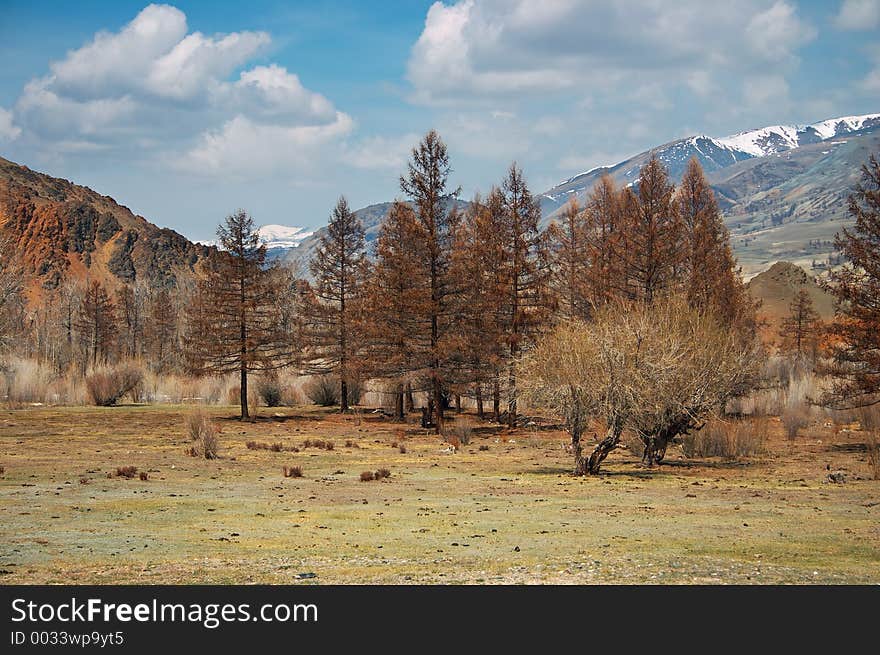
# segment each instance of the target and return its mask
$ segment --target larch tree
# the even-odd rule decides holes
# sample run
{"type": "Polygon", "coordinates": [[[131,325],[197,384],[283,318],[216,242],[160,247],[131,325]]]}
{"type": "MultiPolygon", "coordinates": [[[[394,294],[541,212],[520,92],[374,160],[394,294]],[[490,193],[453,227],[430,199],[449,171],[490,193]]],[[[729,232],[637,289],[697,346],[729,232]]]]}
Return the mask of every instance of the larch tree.
{"type": "Polygon", "coordinates": [[[349,382],[360,377],[360,365],[358,360],[364,345],[362,337],[362,315],[367,265],[365,254],[365,238],[362,224],[350,209],[346,198],[340,197],[335,207],[326,232],[321,238],[310,263],[310,268],[314,281],[314,301],[309,309],[309,334],[307,340],[309,351],[309,371],[320,373],[332,373],[338,378],[340,391],[340,412],[347,412],[349,405],[349,382]]]}
{"type": "Polygon", "coordinates": [[[517,415],[517,396],[516,363],[524,346],[532,341],[547,316],[547,272],[545,266],[545,253],[541,251],[543,244],[538,226],[540,215],[539,205],[533,198],[520,169],[513,163],[502,186],[504,224],[501,231],[506,251],[506,262],[504,266],[503,295],[500,299],[503,313],[503,333],[507,349],[507,422],[509,427],[515,427],[517,415]]]}
{"type": "Polygon", "coordinates": [[[630,210],[625,214],[627,242],[626,251],[627,277],[632,297],[650,304],[659,295],[673,291],[680,279],[679,272],[683,262],[684,231],[674,198],[674,185],[670,182],[667,169],[653,156],[641,169],[636,203],[626,203],[630,210]]]}
{"type": "Polygon", "coordinates": [[[404,395],[406,386],[412,382],[412,377],[422,374],[430,361],[430,324],[425,322],[424,300],[431,286],[424,262],[423,233],[412,209],[408,204],[397,200],[392,206],[382,223],[376,244],[375,261],[366,286],[365,337],[368,349],[368,372],[371,376],[385,378],[392,381],[395,391],[395,419],[404,419],[404,395]]]}
{"type": "Polygon", "coordinates": [[[801,287],[789,306],[789,314],[782,320],[779,332],[782,342],[784,351],[792,353],[799,359],[813,354],[817,345],[822,326],[820,318],[814,307],[813,301],[805,288],[801,287]]]}
{"type": "Polygon", "coordinates": [[[625,236],[622,223],[625,206],[635,207],[635,199],[629,190],[619,192],[610,176],[604,174],[597,183],[588,198],[584,213],[585,224],[584,229],[585,234],[584,255],[588,265],[586,269],[586,296],[593,312],[627,291],[625,272],[625,236]]]}
{"type": "Polygon", "coordinates": [[[459,218],[457,211],[451,205],[457,190],[450,194],[447,190],[448,178],[451,170],[446,146],[436,131],[431,130],[412,151],[406,174],[400,177],[400,189],[411,200],[417,222],[421,229],[424,255],[416,261],[423,264],[429,285],[423,306],[429,329],[429,360],[428,365],[429,407],[432,411],[435,430],[440,431],[443,418],[443,397],[449,334],[451,301],[455,287],[449,273],[454,237],[459,218]]]}
{"type": "Polygon", "coordinates": [[[844,229],[836,239],[836,247],[847,261],[840,269],[831,272],[825,287],[837,297],[836,316],[829,330],[834,364],[831,372],[838,376],[838,381],[824,397],[822,402],[835,407],[856,407],[872,405],[880,402],[880,160],[873,154],[862,168],[862,180],[849,198],[849,212],[856,222],[852,229],[844,229]]]}
{"type": "Polygon", "coordinates": [[[494,419],[498,418],[500,401],[499,374],[505,358],[500,307],[504,296],[503,269],[506,259],[503,236],[503,196],[498,188],[493,188],[485,201],[478,195],[473,198],[465,212],[457,234],[455,253],[452,269],[454,278],[461,283],[461,292],[457,295],[460,332],[462,338],[459,345],[461,373],[472,386],[479,418],[484,418],[484,387],[492,386],[494,419]]]}
{"type": "Polygon", "coordinates": [[[14,327],[22,305],[23,276],[21,267],[15,256],[15,249],[11,239],[4,235],[0,235],[0,353],[12,343],[14,327]]]}
{"type": "Polygon", "coordinates": [[[83,373],[88,365],[94,367],[101,363],[106,363],[115,351],[118,334],[117,313],[116,308],[104,287],[96,280],[92,280],[87,286],[79,307],[78,315],[75,320],[75,326],[81,340],[81,347],[84,355],[83,362],[83,373]]]}
{"type": "Polygon", "coordinates": [[[191,370],[200,374],[211,373],[222,374],[234,372],[239,373],[241,418],[248,419],[248,374],[255,371],[271,371],[290,364],[295,360],[291,335],[287,329],[283,314],[287,291],[278,269],[266,265],[266,247],[261,241],[252,219],[243,209],[227,217],[217,230],[221,250],[208,259],[203,277],[198,281],[194,300],[190,303],[186,349],[191,370]]]}
{"type": "Polygon", "coordinates": [[[715,310],[726,322],[740,324],[754,321],[754,303],[749,301],[730,244],[729,233],[723,221],[713,190],[706,180],[698,160],[694,157],[689,162],[676,194],[678,213],[683,225],[686,241],[683,257],[683,272],[687,297],[692,306],[715,310]]]}
{"type": "Polygon", "coordinates": [[[590,282],[591,264],[588,254],[588,243],[591,235],[588,235],[587,212],[582,209],[576,198],[571,197],[560,217],[547,228],[546,236],[552,267],[550,282],[560,317],[567,320],[578,318],[586,321],[590,314],[591,295],[590,282]]]}
{"type": "Polygon", "coordinates": [[[146,312],[149,328],[147,332],[147,350],[150,362],[153,370],[160,373],[172,368],[172,360],[179,354],[178,341],[178,313],[176,304],[176,294],[165,288],[161,288],[150,296],[146,312]]]}

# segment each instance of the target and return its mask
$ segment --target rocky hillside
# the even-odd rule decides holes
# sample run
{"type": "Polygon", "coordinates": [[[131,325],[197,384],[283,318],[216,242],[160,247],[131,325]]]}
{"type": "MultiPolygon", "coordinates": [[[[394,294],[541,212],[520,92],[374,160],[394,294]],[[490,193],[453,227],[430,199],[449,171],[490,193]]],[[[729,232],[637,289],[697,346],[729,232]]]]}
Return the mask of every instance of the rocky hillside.
{"type": "Polygon", "coordinates": [[[207,252],[208,247],[194,244],[173,230],[157,227],[107,196],[102,196],[89,188],[33,171],[26,167],[0,158],[0,230],[11,236],[13,242],[22,254],[35,291],[55,288],[68,277],[97,279],[109,284],[142,280],[156,286],[173,285],[179,275],[188,273],[207,252]]]}

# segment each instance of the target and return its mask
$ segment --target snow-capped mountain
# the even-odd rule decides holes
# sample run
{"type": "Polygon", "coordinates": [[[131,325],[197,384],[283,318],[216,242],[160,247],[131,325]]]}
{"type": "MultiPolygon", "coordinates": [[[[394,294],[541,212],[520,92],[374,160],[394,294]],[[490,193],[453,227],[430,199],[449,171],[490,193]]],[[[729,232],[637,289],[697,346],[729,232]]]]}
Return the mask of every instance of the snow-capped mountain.
{"type": "Polygon", "coordinates": [[[300,227],[293,227],[275,224],[271,224],[261,226],[258,231],[261,239],[266,246],[268,250],[279,248],[288,249],[297,247],[301,242],[313,234],[313,232],[300,227]]]}
{"type": "Polygon", "coordinates": [[[726,137],[716,138],[705,135],[698,135],[676,140],[642,153],[615,165],[597,167],[563,181],[540,196],[543,215],[545,219],[557,213],[571,196],[576,196],[581,200],[603,174],[611,174],[619,183],[630,184],[637,182],[640,168],[654,155],[667,167],[672,180],[677,181],[683,173],[689,160],[696,156],[706,172],[712,172],[748,159],[768,156],[880,126],[880,114],[863,115],[833,118],[807,125],[777,125],[743,131],[726,137]]]}
{"type": "MultiPolygon", "coordinates": [[[[286,251],[297,247],[303,241],[312,235],[313,231],[308,231],[304,228],[274,224],[259,226],[258,231],[261,240],[271,255],[273,250],[278,251],[286,251]]],[[[217,240],[203,240],[194,242],[208,246],[218,246],[217,240]]]]}

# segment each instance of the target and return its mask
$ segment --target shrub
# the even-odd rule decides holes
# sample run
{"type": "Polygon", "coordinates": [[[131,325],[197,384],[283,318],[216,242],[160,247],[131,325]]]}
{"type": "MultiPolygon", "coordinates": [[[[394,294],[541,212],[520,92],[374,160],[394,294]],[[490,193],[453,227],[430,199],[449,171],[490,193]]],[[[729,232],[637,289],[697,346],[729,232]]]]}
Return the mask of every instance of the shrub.
{"type": "Polygon", "coordinates": [[[339,386],[336,380],[329,375],[315,376],[304,386],[304,391],[307,397],[315,404],[321,406],[333,406],[339,404],[339,386]]]}
{"type": "Polygon", "coordinates": [[[350,448],[360,448],[360,446],[355,442],[350,439],[345,441],[345,447],[350,448]]]}
{"type": "Polygon", "coordinates": [[[391,473],[389,469],[383,467],[377,470],[374,475],[376,480],[379,480],[387,478],[391,476],[391,473]]]}
{"type": "Polygon", "coordinates": [[[257,391],[260,398],[267,407],[279,407],[282,403],[282,389],[277,375],[268,374],[260,378],[257,384],[257,391]]]}
{"type": "Polygon", "coordinates": [[[363,482],[373,481],[376,477],[372,471],[365,471],[360,474],[360,481],[363,482]]]}
{"type": "Polygon", "coordinates": [[[141,370],[133,366],[123,366],[94,372],[84,378],[89,399],[95,406],[113,406],[125,395],[134,391],[143,382],[143,374],[141,370]]]}
{"type": "Polygon", "coordinates": [[[283,444],[280,442],[276,442],[272,444],[271,444],[268,449],[273,452],[282,452],[284,448],[283,449],[283,444]]]}
{"type": "Polygon", "coordinates": [[[193,444],[187,451],[192,457],[202,457],[206,459],[217,459],[219,447],[219,429],[202,410],[189,414],[185,419],[188,437],[193,444]]]}
{"type": "Polygon", "coordinates": [[[147,472],[145,471],[141,471],[139,475],[139,479],[142,481],[148,481],[149,477],[147,472]]]}
{"type": "Polygon", "coordinates": [[[90,479],[86,477],[82,477],[79,479],[79,483],[83,485],[89,484],[90,480],[90,479]]]}
{"type": "Polygon", "coordinates": [[[782,414],[781,419],[785,430],[786,436],[789,440],[793,440],[798,436],[798,432],[809,424],[810,420],[809,413],[806,408],[799,404],[797,405],[790,405],[786,407],[782,414]]]}
{"type": "Polygon", "coordinates": [[[880,444],[873,434],[867,445],[867,459],[871,475],[874,480],[880,480],[880,444]]]}
{"type": "Polygon", "coordinates": [[[1,466],[0,467],[0,475],[4,475],[5,473],[5,467],[1,466]]]}
{"type": "Polygon", "coordinates": [[[116,477],[123,477],[127,479],[133,478],[137,472],[137,467],[131,466],[125,466],[121,467],[117,467],[115,474],[116,477]]]}
{"type": "Polygon", "coordinates": [[[732,420],[726,421],[715,419],[709,421],[703,428],[682,437],[681,446],[686,457],[721,457],[731,459],[750,456],[762,453],[768,436],[769,426],[767,420],[732,420]]]}
{"type": "Polygon", "coordinates": [[[401,454],[405,454],[407,453],[407,449],[405,445],[404,444],[400,444],[399,447],[399,451],[401,454]]]}
{"type": "Polygon", "coordinates": [[[473,424],[467,417],[456,417],[451,425],[444,426],[443,434],[446,441],[451,443],[450,440],[451,435],[457,438],[458,444],[455,444],[457,449],[461,445],[469,445],[473,432],[473,424]]]}
{"type": "Polygon", "coordinates": [[[489,450],[489,446],[484,444],[479,446],[479,451],[487,451],[489,450]]]}
{"type": "Polygon", "coordinates": [[[858,408],[857,413],[859,423],[862,430],[867,431],[876,432],[880,427],[880,405],[872,405],[858,408]]]}
{"type": "Polygon", "coordinates": [[[299,478],[303,476],[303,472],[301,466],[293,466],[289,467],[285,466],[283,468],[283,474],[285,478],[299,478]]]}

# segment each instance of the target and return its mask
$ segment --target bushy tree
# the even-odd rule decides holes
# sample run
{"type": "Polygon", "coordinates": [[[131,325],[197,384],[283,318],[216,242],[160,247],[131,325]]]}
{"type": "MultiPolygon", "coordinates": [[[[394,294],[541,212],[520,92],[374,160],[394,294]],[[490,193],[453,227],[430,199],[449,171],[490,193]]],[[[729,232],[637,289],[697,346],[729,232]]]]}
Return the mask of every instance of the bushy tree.
{"type": "Polygon", "coordinates": [[[645,443],[645,461],[649,466],[663,458],[667,445],[676,437],[700,428],[704,418],[731,398],[745,393],[755,384],[762,359],[759,343],[733,332],[715,314],[690,307],[685,297],[658,298],[652,303],[612,303],[600,310],[589,324],[578,321],[564,322],[547,335],[521,361],[520,371],[525,397],[533,404],[549,409],[563,417],[571,434],[575,457],[575,475],[596,474],[603,460],[619,444],[623,431],[630,431],[645,443]],[[604,422],[606,433],[588,457],[584,454],[582,435],[590,417],[604,422]]]}
{"type": "Polygon", "coordinates": [[[849,199],[849,212],[855,220],[854,228],[843,230],[836,239],[836,247],[846,259],[846,264],[830,273],[826,287],[837,298],[836,319],[829,329],[834,365],[829,369],[839,380],[823,399],[826,404],[837,407],[857,407],[880,403],[880,162],[875,154],[862,168],[862,180],[849,199]]]}

